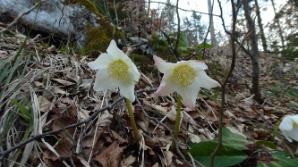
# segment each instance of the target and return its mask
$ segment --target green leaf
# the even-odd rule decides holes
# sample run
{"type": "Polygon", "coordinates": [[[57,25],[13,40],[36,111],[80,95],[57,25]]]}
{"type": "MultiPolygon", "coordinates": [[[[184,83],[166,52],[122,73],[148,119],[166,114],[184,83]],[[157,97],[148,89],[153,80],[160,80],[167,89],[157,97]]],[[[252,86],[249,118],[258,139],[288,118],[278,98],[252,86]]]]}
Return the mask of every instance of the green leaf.
{"type": "Polygon", "coordinates": [[[212,45],[207,43],[202,43],[196,46],[198,49],[207,49],[212,48],[212,45]]]}
{"type": "MultiPolygon", "coordinates": [[[[215,159],[215,167],[228,167],[239,164],[240,163],[246,159],[246,156],[244,155],[233,155],[227,156],[221,155],[223,156],[216,156],[215,159]]],[[[209,156],[202,156],[195,159],[198,161],[202,164],[207,167],[210,166],[209,163],[210,159],[209,156]]]]}
{"type": "Polygon", "coordinates": [[[297,167],[298,162],[298,158],[296,158],[292,159],[287,153],[279,151],[280,152],[273,153],[272,156],[272,160],[270,162],[266,162],[260,161],[258,163],[258,167],[297,167]]]}
{"type": "Polygon", "coordinates": [[[187,41],[187,36],[185,32],[181,32],[180,34],[179,43],[178,47],[179,51],[186,51],[189,46],[188,39],[187,41]]]}
{"type": "MultiPolygon", "coordinates": [[[[238,164],[242,162],[242,161],[246,159],[246,156],[243,151],[232,148],[227,146],[222,146],[218,152],[217,156],[215,156],[215,167],[226,167],[238,164]]],[[[190,152],[197,161],[206,166],[209,166],[210,156],[217,144],[216,142],[212,141],[208,141],[204,142],[201,142],[196,144],[192,144],[190,152]]]]}
{"type": "Polygon", "coordinates": [[[250,143],[246,138],[244,135],[233,133],[227,128],[223,128],[222,130],[223,136],[223,144],[224,146],[228,146],[235,149],[239,150],[243,150],[246,149],[246,145],[250,143]]]}
{"type": "MultiPolygon", "coordinates": [[[[231,132],[228,128],[224,128],[222,129],[223,141],[222,146],[215,157],[215,167],[227,167],[241,163],[241,162],[247,158],[246,154],[242,151],[246,149],[246,145],[250,143],[246,138],[245,136],[231,132]]],[[[217,143],[216,139],[212,141],[207,141],[198,143],[191,146],[190,152],[196,160],[206,166],[209,166],[210,156],[214,150],[217,144],[217,143]]]]}
{"type": "Polygon", "coordinates": [[[260,147],[264,146],[272,149],[276,149],[276,144],[275,144],[271,141],[262,140],[258,140],[257,142],[256,140],[256,144],[259,148],[260,147]]]}
{"type": "Polygon", "coordinates": [[[30,105],[27,104],[27,105],[17,101],[18,100],[13,99],[12,102],[17,108],[19,112],[18,113],[20,116],[22,118],[28,123],[32,121],[31,109],[30,105]]]}

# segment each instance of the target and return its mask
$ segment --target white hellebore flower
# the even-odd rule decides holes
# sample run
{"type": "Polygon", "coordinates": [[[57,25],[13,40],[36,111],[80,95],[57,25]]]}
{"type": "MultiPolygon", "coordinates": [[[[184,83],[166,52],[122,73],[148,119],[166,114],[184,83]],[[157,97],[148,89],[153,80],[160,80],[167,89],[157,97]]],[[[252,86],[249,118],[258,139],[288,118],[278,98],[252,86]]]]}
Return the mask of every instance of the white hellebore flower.
{"type": "Polygon", "coordinates": [[[108,89],[114,91],[118,88],[120,89],[120,94],[132,102],[135,100],[134,89],[135,85],[138,81],[140,77],[140,74],[136,66],[128,56],[121,50],[117,47],[116,43],[113,39],[109,45],[107,49],[107,53],[102,53],[95,61],[88,63],[89,67],[94,70],[96,70],[96,77],[94,85],[94,90],[99,91],[106,90],[108,89]]]}
{"type": "Polygon", "coordinates": [[[208,67],[205,63],[193,60],[184,61],[180,61],[176,63],[170,63],[165,61],[158,56],[154,56],[155,64],[160,72],[164,74],[160,85],[156,93],[158,95],[164,96],[169,94],[175,91],[182,97],[182,103],[186,106],[191,108],[195,108],[196,99],[200,88],[204,88],[208,89],[219,86],[221,85],[218,82],[208,76],[205,71],[208,67]]]}
{"type": "Polygon", "coordinates": [[[279,130],[280,129],[282,134],[286,137],[288,141],[292,142],[292,139],[298,141],[298,115],[286,115],[282,120],[279,126],[279,130]]]}

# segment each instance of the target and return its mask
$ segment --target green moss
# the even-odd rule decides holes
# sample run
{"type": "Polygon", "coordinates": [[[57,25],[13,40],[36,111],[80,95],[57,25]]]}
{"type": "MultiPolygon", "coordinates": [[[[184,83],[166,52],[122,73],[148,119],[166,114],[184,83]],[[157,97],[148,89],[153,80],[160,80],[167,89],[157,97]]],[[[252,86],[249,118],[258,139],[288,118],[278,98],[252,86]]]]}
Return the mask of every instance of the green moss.
{"type": "Polygon", "coordinates": [[[154,64],[152,59],[149,57],[148,56],[136,53],[131,53],[129,56],[132,60],[138,67],[142,72],[147,72],[148,70],[148,72],[152,71],[153,64],[154,64]]]}
{"type": "Polygon", "coordinates": [[[82,54],[97,54],[100,52],[104,52],[108,46],[108,45],[112,39],[123,39],[125,35],[124,34],[121,30],[119,30],[111,24],[111,23],[100,11],[92,0],[67,0],[65,4],[79,4],[85,7],[90,11],[96,15],[99,19],[97,20],[100,26],[95,27],[90,24],[87,24],[85,32],[86,36],[86,42],[84,48],[81,49],[82,54]]]}
{"type": "Polygon", "coordinates": [[[82,49],[83,53],[88,54],[97,54],[100,52],[105,52],[105,51],[109,44],[112,39],[123,39],[124,37],[124,33],[121,31],[117,30],[116,29],[114,34],[113,29],[110,28],[110,27],[105,24],[103,24],[103,25],[95,27],[91,27],[89,24],[86,28],[86,42],[84,48],[82,49]]]}
{"type": "Polygon", "coordinates": [[[86,35],[86,43],[84,48],[83,49],[84,53],[87,54],[96,54],[100,51],[105,51],[111,39],[111,37],[108,37],[108,36],[102,27],[89,27],[91,28],[87,28],[86,35]]]}

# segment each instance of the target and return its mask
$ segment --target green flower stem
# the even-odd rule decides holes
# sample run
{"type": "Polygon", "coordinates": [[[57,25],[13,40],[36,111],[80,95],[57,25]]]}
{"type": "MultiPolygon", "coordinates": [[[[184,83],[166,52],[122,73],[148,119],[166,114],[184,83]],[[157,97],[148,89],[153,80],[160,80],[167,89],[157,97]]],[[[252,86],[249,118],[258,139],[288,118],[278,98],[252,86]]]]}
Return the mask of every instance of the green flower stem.
{"type": "Polygon", "coordinates": [[[137,142],[141,137],[141,136],[139,132],[134,118],[133,107],[133,106],[130,100],[126,98],[125,97],[125,101],[128,112],[129,120],[130,118],[130,123],[132,127],[133,131],[133,136],[137,142]]]}
{"type": "Polygon", "coordinates": [[[176,144],[175,144],[178,137],[180,131],[181,117],[182,100],[182,99],[180,95],[178,95],[177,104],[176,119],[175,128],[173,142],[174,146],[173,144],[174,149],[176,146],[176,144]]]}

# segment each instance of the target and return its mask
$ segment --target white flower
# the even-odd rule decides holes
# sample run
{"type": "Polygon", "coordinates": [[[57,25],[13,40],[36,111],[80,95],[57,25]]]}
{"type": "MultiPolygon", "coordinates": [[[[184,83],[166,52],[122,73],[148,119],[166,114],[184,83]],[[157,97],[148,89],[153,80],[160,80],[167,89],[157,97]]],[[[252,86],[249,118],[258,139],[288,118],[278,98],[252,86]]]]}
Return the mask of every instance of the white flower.
{"type": "Polygon", "coordinates": [[[193,60],[186,61],[182,61],[175,63],[170,63],[165,61],[159,57],[155,56],[154,57],[155,64],[160,72],[164,74],[160,85],[156,93],[157,94],[163,96],[167,95],[175,91],[182,97],[182,103],[186,106],[191,108],[195,108],[196,99],[199,91],[201,87],[208,89],[219,86],[221,85],[218,82],[208,76],[205,71],[208,67],[205,63],[193,60]]]}
{"type": "Polygon", "coordinates": [[[280,129],[282,134],[286,137],[288,141],[292,142],[292,139],[298,141],[298,115],[286,115],[282,120],[279,126],[279,130],[280,129]]]}
{"type": "Polygon", "coordinates": [[[113,39],[109,45],[107,49],[107,53],[102,53],[95,61],[88,63],[89,67],[94,70],[96,70],[96,77],[94,85],[94,90],[99,91],[110,89],[108,90],[116,91],[118,87],[120,90],[120,94],[128,99],[132,102],[135,100],[134,89],[135,85],[138,81],[140,77],[140,73],[135,65],[127,55],[121,50],[117,47],[116,43],[113,39]]]}

